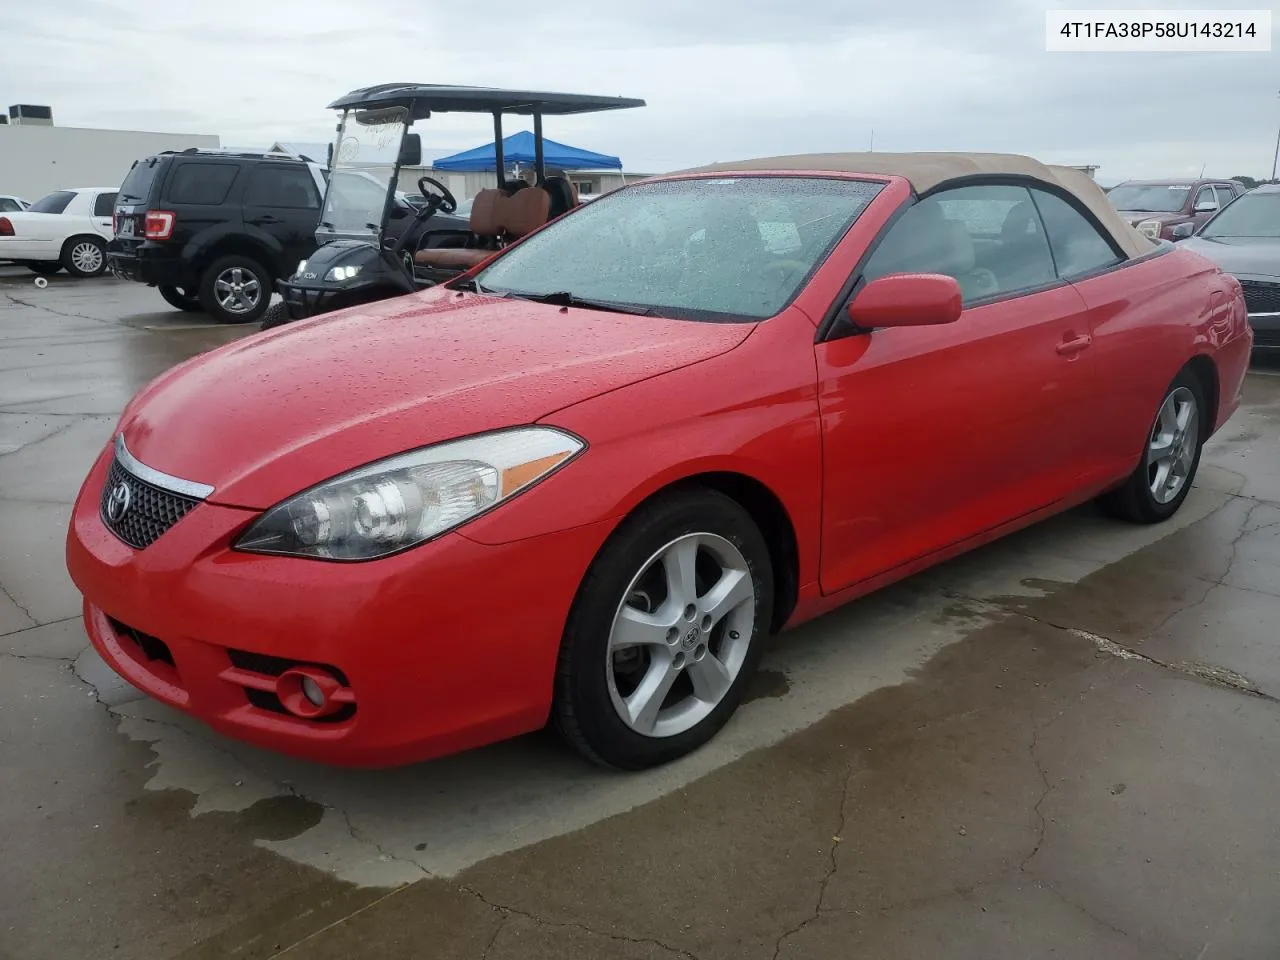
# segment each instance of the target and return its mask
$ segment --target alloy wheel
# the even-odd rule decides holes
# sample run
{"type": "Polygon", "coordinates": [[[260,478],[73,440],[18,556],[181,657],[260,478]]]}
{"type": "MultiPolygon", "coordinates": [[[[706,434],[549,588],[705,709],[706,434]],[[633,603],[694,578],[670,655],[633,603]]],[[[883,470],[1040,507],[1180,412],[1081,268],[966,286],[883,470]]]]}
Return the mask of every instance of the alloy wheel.
{"type": "Polygon", "coordinates": [[[706,532],[678,537],[658,550],[633,578],[615,615],[609,637],[608,689],[615,710],[626,726],[642,736],[664,738],[679,735],[703,721],[729,693],[745,662],[752,639],[755,617],[755,589],[749,566],[741,551],[729,540],[706,532]]]}
{"type": "Polygon", "coordinates": [[[214,283],[214,294],[220,307],[229,314],[237,315],[250,313],[258,306],[262,293],[261,281],[251,272],[239,266],[228,268],[218,275],[214,283]]]}
{"type": "Polygon", "coordinates": [[[1161,407],[1148,445],[1147,468],[1149,487],[1154,500],[1160,504],[1167,504],[1176,498],[1186,483],[1195,461],[1199,438],[1199,410],[1194,392],[1181,385],[1170,393],[1161,407]]]}
{"type": "Polygon", "coordinates": [[[100,245],[87,241],[83,241],[74,245],[70,253],[70,258],[76,270],[85,274],[93,274],[98,272],[102,269],[104,261],[104,255],[100,245]]]}

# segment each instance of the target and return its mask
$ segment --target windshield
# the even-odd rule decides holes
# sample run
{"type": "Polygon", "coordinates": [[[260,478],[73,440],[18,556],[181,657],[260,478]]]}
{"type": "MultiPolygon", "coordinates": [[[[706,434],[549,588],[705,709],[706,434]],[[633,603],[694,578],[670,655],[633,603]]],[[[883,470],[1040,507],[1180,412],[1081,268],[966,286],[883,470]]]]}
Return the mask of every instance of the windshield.
{"type": "Polygon", "coordinates": [[[58,191],[49,194],[34,203],[28,208],[29,212],[53,214],[61,214],[75,197],[75,192],[69,191],[58,191]]]}
{"type": "Polygon", "coordinates": [[[628,187],[579,208],[504,254],[474,278],[480,291],[516,295],[571,294],[574,298],[681,318],[715,320],[760,320],[780,312],[883,185],[840,179],[756,176],[657,182],[628,187]]]}
{"type": "Polygon", "coordinates": [[[1207,223],[1200,233],[1201,238],[1228,237],[1280,239],[1280,193],[1248,193],[1231,202],[1220,214],[1207,223]]]}
{"type": "Polygon", "coordinates": [[[1190,190],[1190,186],[1180,185],[1149,184],[1145,185],[1117,186],[1109,190],[1108,197],[1114,207],[1120,211],[1147,212],[1178,212],[1184,208],[1190,190]]]}
{"type": "Polygon", "coordinates": [[[395,163],[406,126],[407,110],[399,107],[375,111],[350,111],[344,114],[333,149],[326,193],[316,237],[321,243],[337,235],[375,240],[380,233],[386,199],[396,175],[395,163]]]}

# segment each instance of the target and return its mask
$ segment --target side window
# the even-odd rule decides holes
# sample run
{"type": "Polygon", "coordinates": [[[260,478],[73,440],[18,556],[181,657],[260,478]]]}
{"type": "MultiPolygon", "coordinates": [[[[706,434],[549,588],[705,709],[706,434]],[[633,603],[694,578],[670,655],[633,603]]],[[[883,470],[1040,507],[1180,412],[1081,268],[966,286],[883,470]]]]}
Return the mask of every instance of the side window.
{"type": "Polygon", "coordinates": [[[307,170],[301,168],[264,164],[255,169],[246,188],[243,202],[245,206],[257,206],[308,209],[319,209],[319,198],[313,178],[307,170]]]}
{"type": "Polygon", "coordinates": [[[867,281],[891,274],[921,272],[952,275],[959,283],[965,303],[1033,288],[1056,280],[1050,250],[1032,199],[1025,186],[962,186],[924,199],[911,206],[887,233],[866,264],[862,275],[867,281]]]}
{"type": "Polygon", "coordinates": [[[0,212],[14,212],[22,209],[16,200],[6,197],[0,197],[0,212]]]}
{"type": "Polygon", "coordinates": [[[166,192],[167,200],[173,204],[217,205],[224,202],[239,170],[238,165],[225,163],[189,161],[180,165],[173,171],[166,192]]]}
{"type": "Polygon", "coordinates": [[[1118,263],[1123,259],[1104,235],[1078,210],[1059,195],[1033,187],[1032,193],[1044,223],[1059,275],[1065,280],[1118,263]]]}
{"type": "Polygon", "coordinates": [[[98,194],[95,200],[93,212],[93,216],[98,217],[112,217],[114,214],[114,207],[118,194],[115,192],[98,194]]]}
{"type": "Polygon", "coordinates": [[[1202,205],[1211,205],[1216,207],[1218,203],[1213,190],[1212,186],[1204,186],[1197,191],[1194,203],[1193,210],[1199,211],[1202,205]]]}
{"type": "Polygon", "coordinates": [[[1236,195],[1233,189],[1229,185],[1216,185],[1216,191],[1218,195],[1218,203],[1220,208],[1226,206],[1236,195]]]}

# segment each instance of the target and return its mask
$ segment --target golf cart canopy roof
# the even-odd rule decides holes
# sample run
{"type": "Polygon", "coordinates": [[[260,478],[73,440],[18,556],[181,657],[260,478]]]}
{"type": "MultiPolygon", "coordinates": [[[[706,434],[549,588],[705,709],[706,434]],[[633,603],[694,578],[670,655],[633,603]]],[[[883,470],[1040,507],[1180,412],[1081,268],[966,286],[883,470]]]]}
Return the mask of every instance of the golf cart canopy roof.
{"type": "Polygon", "coordinates": [[[700,173],[743,171],[776,172],[819,171],[901,176],[908,180],[917,193],[922,195],[946,186],[961,185],[970,178],[995,177],[1038,181],[1069,193],[1088,209],[1129,258],[1141,257],[1156,248],[1155,243],[1139,232],[1119,215],[1097,183],[1085,173],[1070,167],[1045,164],[1023,154],[916,152],[912,153],[857,153],[794,155],[717,163],[681,172],[700,173]]]}
{"type": "Polygon", "coordinates": [[[410,108],[412,119],[425,119],[435,112],[501,113],[527,115],[540,114],[548,116],[586,113],[646,106],[642,99],[464,86],[401,83],[392,83],[354,90],[330,104],[329,109],[372,109],[401,106],[410,108]]]}

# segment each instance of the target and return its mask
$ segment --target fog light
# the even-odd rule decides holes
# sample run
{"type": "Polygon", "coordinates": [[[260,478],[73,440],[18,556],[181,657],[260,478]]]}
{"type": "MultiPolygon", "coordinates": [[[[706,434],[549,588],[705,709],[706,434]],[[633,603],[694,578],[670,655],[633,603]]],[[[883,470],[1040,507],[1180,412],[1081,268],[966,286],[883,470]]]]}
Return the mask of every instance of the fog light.
{"type": "Polygon", "coordinates": [[[313,678],[309,676],[303,676],[301,682],[301,688],[304,695],[308,701],[317,707],[323,707],[325,700],[325,694],[313,678]]]}
{"type": "Polygon", "coordinates": [[[351,691],[329,672],[317,666],[308,665],[289,668],[276,679],[276,695],[287,711],[295,716],[307,719],[317,719],[335,713],[354,700],[351,691]]]}

